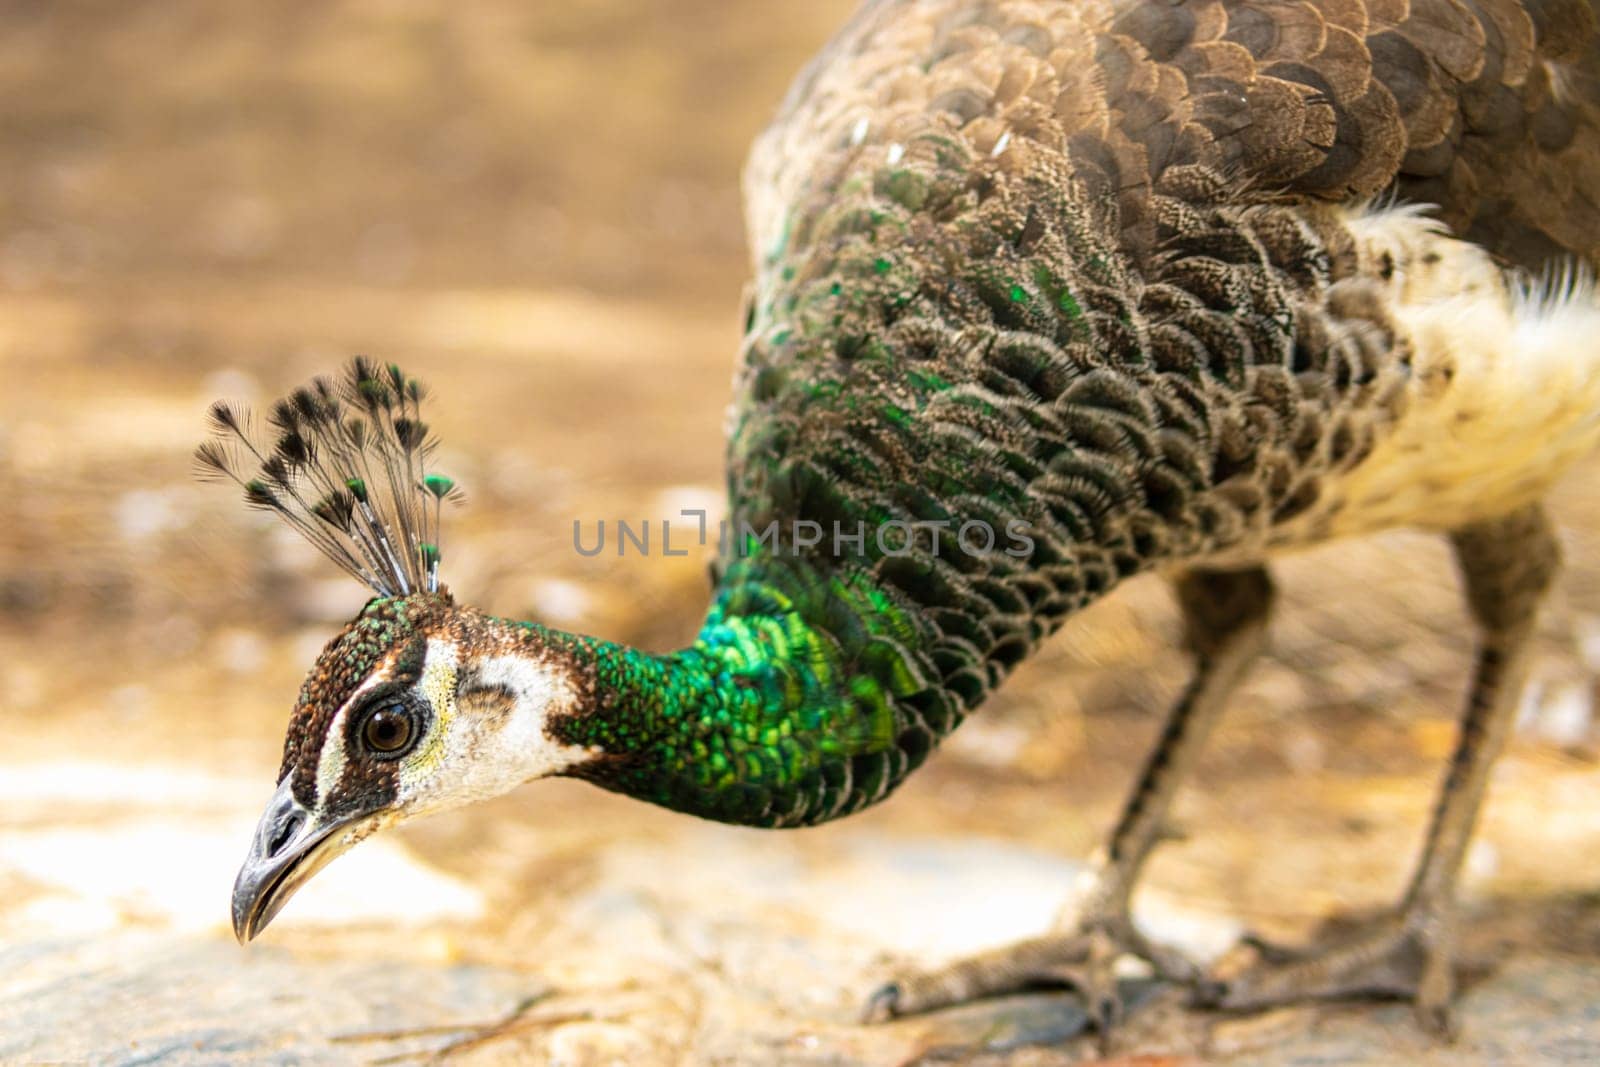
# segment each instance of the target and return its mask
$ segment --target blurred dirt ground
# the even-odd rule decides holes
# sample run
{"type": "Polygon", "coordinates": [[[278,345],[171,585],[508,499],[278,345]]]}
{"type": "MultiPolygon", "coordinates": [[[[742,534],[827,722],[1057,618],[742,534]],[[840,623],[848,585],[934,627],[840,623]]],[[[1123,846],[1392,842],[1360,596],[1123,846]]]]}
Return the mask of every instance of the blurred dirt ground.
{"type": "MultiPolygon", "coordinates": [[[[704,559],[584,558],[572,549],[571,522],[669,515],[719,498],[720,432],[744,272],[736,177],[744,149],[798,67],[852,6],[847,0],[613,0],[578,3],[0,3],[0,1039],[0,1062],[397,1062],[440,1056],[474,1062],[875,1064],[982,1055],[988,1063],[1060,1063],[1089,1054],[1086,1042],[1005,1050],[1076,1031],[1069,1000],[1042,995],[873,1030],[852,1024],[858,1001],[897,961],[944,958],[1043,928],[1103,833],[1183,674],[1172,608],[1158,583],[1141,580],[1083,616],[888,804],[840,825],[782,836],[701,824],[568,783],[550,783],[365,844],[305,889],[261,943],[239,950],[227,932],[227,887],[277,767],[281,728],[304,666],[364,597],[302,548],[188,473],[206,402],[219,394],[259,401],[360,351],[399,362],[434,385],[444,464],[471,493],[445,535],[452,588],[487,609],[664,648],[692,634],[705,598],[704,559]]],[[[1245,928],[1300,936],[1333,910],[1382,907],[1405,882],[1466,680],[1468,641],[1447,555],[1435,541],[1402,533],[1289,561],[1273,656],[1255,672],[1179,810],[1182,837],[1158,855],[1139,906],[1146,922],[1201,954],[1218,954],[1245,928]]],[[[1401,1006],[1357,1006],[1219,1021],[1157,1003],[1118,1043],[1137,1062],[1575,1063],[1600,1061],[1600,737],[1592,710],[1600,658],[1600,506],[1593,464],[1571,477],[1556,503],[1571,573],[1548,618],[1519,736],[1497,772],[1482,838],[1470,857],[1463,1040],[1449,1049],[1423,1040],[1401,1006]]]]}

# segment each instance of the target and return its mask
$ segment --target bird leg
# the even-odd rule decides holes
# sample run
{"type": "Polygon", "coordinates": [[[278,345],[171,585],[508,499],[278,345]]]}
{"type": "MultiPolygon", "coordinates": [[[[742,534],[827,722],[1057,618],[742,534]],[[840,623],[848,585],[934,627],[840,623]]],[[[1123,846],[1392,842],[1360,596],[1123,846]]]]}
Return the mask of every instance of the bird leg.
{"type": "Polygon", "coordinates": [[[1450,1036],[1456,884],[1494,760],[1501,750],[1515,718],[1527,650],[1539,605],[1558,568],[1560,550],[1541,507],[1533,506],[1502,519],[1460,529],[1452,538],[1469,605],[1480,633],[1474,678],[1448,774],[1443,782],[1421,860],[1406,894],[1393,915],[1301,951],[1264,946],[1262,962],[1236,979],[1209,984],[1202,999],[1222,1008],[1248,1010],[1300,1001],[1365,995],[1410,998],[1424,1027],[1441,1036],[1450,1036]]]}
{"type": "Polygon", "coordinates": [[[879,1021],[1042,985],[1066,985],[1076,990],[1103,1036],[1117,1023],[1120,1011],[1112,967],[1123,954],[1144,958],[1161,977],[1190,984],[1200,979],[1199,969],[1175,950],[1146,938],[1131,921],[1130,898],[1145,860],[1164,834],[1166,812],[1240,677],[1262,649],[1273,596],[1272,582],[1263,568],[1236,571],[1193,570],[1175,583],[1189,647],[1196,659],[1196,674],[1169,714],[1160,737],[1102,855],[1097,857],[1088,892],[1083,895],[1070,930],[1016,943],[928,972],[908,975],[879,989],[868,1001],[866,1020],[879,1021]]]}

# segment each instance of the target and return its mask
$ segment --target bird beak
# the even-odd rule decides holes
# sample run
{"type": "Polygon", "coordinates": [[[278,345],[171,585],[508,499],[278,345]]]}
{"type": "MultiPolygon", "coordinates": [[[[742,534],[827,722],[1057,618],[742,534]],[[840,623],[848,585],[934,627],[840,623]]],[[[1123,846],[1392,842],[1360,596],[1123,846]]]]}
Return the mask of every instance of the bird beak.
{"type": "Polygon", "coordinates": [[[248,942],[265,928],[297,890],[334,859],[377,828],[378,816],[357,814],[323,823],[295,799],[291,788],[293,775],[286,775],[266,808],[256,828],[249,852],[237,875],[232,896],[232,915],[234,931],[241,944],[248,942]]]}

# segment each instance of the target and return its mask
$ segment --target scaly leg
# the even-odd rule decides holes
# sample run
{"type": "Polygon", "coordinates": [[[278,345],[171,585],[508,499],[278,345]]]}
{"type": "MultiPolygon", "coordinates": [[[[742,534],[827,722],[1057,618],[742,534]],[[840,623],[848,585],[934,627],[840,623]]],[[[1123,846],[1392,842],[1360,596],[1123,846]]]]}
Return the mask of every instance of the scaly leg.
{"type": "Polygon", "coordinates": [[[1185,624],[1187,645],[1196,657],[1196,674],[1171,712],[1102,856],[1098,857],[1091,890],[1082,898],[1074,930],[1019,942],[930,972],[911,975],[883,986],[870,998],[865,1017],[874,1022],[1045,984],[1067,985],[1077,990],[1102,1034],[1108,1033],[1120,1014],[1111,965],[1127,953],[1145,959],[1165,978],[1192,983],[1200,978],[1199,970],[1172,948],[1152,942],[1136,929],[1130,916],[1129,900],[1145,860],[1163,835],[1165,818],[1176,791],[1196,761],[1205,740],[1242,674],[1263,647],[1274,589],[1264,569],[1190,572],[1175,585],[1185,624]]]}
{"type": "Polygon", "coordinates": [[[1416,873],[1396,913],[1355,933],[1300,952],[1269,949],[1261,965],[1235,980],[1214,984],[1205,998],[1224,1008],[1254,1009],[1296,1001],[1366,995],[1412,998],[1422,1025],[1442,1036],[1449,1036],[1456,884],[1493,765],[1514,721],[1527,649],[1539,606],[1559,566],[1559,548],[1541,506],[1533,506],[1501,519],[1458,530],[1452,537],[1470,609],[1481,632],[1475,673],[1457,744],[1416,873]]]}

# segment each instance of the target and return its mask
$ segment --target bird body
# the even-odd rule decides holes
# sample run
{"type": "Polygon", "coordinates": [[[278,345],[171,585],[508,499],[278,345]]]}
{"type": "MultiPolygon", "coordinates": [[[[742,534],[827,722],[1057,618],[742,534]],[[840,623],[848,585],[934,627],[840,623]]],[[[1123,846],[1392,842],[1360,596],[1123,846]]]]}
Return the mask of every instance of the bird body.
{"type": "MultiPolygon", "coordinates": [[[[253,501],[336,540],[379,596],[324,653],[296,705],[276,796],[234,899],[240,936],[255,934],[308,871],[377,827],[561,773],[709,819],[771,827],[820,823],[880,801],[1070,616],[1129,577],[1154,569],[1177,577],[1199,671],[1112,842],[1109,888],[1093,930],[1151,958],[1167,959],[1125,923],[1125,897],[1193,742],[1257,646],[1271,592],[1260,565],[1280,551],[1403,524],[1451,533],[1481,622],[1510,661],[1555,562],[1537,506],[1554,478],[1600,439],[1600,310],[1587,272],[1600,246],[1600,77],[1592,9],[1572,0],[870,0],[801,77],[752,154],[745,178],[755,280],[728,418],[729,528],[708,616],[693,646],[663,655],[472,612],[437,585],[438,541],[410,535],[405,497],[426,453],[413,382],[358,361],[344,387],[305,390],[273,414],[278,469],[240,480],[253,501]],[[393,534],[339,497],[371,451],[397,470],[393,534]]],[[[1406,921],[1447,897],[1457,823],[1470,827],[1488,747],[1459,755],[1470,801],[1443,805],[1427,855],[1445,855],[1406,921]]],[[[1015,961],[897,987],[879,1006],[899,1013],[1002,987],[1015,961]]],[[[1496,658],[1480,679],[1485,708],[1506,703],[1496,658]]]]}
{"type": "MultiPolygon", "coordinates": [[[[1112,369],[1157,403],[1191,387],[1213,433],[1192,443],[1211,466],[1185,488],[1229,517],[1157,516],[1183,542],[1163,553],[1191,561],[1412,523],[1443,529],[1528,502],[1593,441],[1596,353],[1589,268],[1599,244],[1593,19],[1586,4],[1481,4],[1476,18],[1442,4],[996,3],[867,3],[853,24],[800,79],[779,122],[758,142],[746,180],[759,287],[745,375],[803,366],[802,382],[848,370],[804,352],[807,323],[823,348],[839,339],[838,300],[809,317],[807,296],[843,286],[848,327],[888,349],[902,371],[893,387],[851,378],[843,390],[917,391],[905,376],[920,355],[945,379],[987,347],[992,366],[968,375],[971,384],[1060,409],[1062,383],[1112,369]],[[1023,341],[1046,366],[1030,379],[1011,372],[1023,341]],[[1427,481],[1461,487],[1454,502],[1417,491],[1427,481]],[[1417,453],[1432,471],[1407,470],[1402,454],[1417,453]],[[1206,525],[1200,544],[1183,535],[1206,525]]],[[[1186,427],[1166,410],[1131,417],[1167,439],[1186,427]]],[[[924,441],[942,414],[921,390],[915,434],[924,441]]],[[[1068,426],[1070,451],[1115,456],[1120,443],[1097,448],[1068,426]]],[[[819,437],[816,402],[800,401],[806,443],[819,437]]],[[[752,404],[764,436],[779,403],[752,404]]],[[[915,458],[883,480],[918,480],[915,458]]]]}

